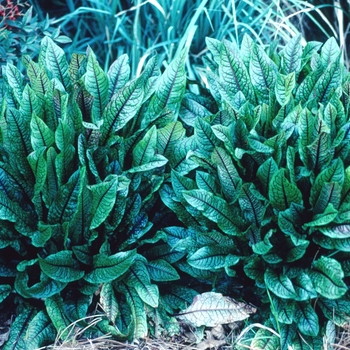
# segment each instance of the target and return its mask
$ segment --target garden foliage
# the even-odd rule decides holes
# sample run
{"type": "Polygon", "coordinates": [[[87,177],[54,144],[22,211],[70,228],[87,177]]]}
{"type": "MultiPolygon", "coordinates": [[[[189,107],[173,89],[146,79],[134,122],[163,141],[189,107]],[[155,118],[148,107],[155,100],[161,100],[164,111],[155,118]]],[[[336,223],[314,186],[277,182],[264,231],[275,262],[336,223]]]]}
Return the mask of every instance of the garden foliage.
{"type": "Polygon", "coordinates": [[[4,80],[1,87],[0,146],[0,305],[15,305],[16,315],[5,349],[33,349],[54,342],[57,332],[64,339],[72,322],[83,328],[88,325],[87,316],[97,312],[102,318],[87,330],[90,335],[110,334],[120,340],[144,337],[150,331],[154,335],[179,332],[178,323],[174,315],[188,306],[199,291],[217,292],[254,304],[258,310],[253,318],[278,331],[280,339],[263,329],[244,341],[257,348],[286,349],[291,344],[300,349],[320,349],[326,327],[341,326],[348,321],[350,310],[347,279],[350,274],[350,75],[343,66],[340,49],[333,38],[324,43],[310,42],[302,48],[300,36],[296,36],[282,49],[274,43],[264,49],[245,34],[241,44],[207,38],[210,54],[206,59],[208,88],[199,87],[200,95],[186,88],[186,48],[160,73],[156,55],[150,58],[139,76],[131,78],[127,55],[121,55],[105,73],[90,48],[85,55],[75,53],[69,63],[63,51],[49,38],[43,39],[37,63],[25,55],[26,77],[10,62],[3,69],[4,80]]]}

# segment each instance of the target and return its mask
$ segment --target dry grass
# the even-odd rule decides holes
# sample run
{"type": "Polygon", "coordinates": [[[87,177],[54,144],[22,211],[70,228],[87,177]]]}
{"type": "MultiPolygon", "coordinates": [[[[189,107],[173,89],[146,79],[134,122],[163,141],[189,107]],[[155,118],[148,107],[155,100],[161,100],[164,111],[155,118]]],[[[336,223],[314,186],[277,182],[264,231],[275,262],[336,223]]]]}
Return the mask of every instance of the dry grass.
{"type": "MultiPolygon", "coordinates": [[[[252,324],[242,330],[239,334],[235,334],[234,330],[219,339],[213,337],[214,331],[207,331],[205,339],[197,344],[191,336],[186,332],[175,337],[164,339],[155,339],[147,338],[140,341],[135,341],[132,343],[125,343],[114,340],[108,335],[93,339],[78,339],[82,332],[82,330],[74,332],[74,337],[70,337],[70,340],[61,341],[57,340],[55,344],[44,348],[48,350],[204,350],[208,349],[217,350],[231,350],[235,349],[235,344],[248,350],[259,350],[245,345],[241,342],[246,334],[254,328],[264,328],[269,330],[274,335],[279,336],[275,331],[261,324],[252,324]]],[[[350,350],[350,324],[337,333],[335,342],[330,344],[325,337],[323,350],[350,350]]],[[[99,321],[96,318],[91,325],[99,321]]],[[[74,325],[72,329],[76,329],[74,325]]],[[[43,350],[43,348],[37,350],[43,350]]]]}

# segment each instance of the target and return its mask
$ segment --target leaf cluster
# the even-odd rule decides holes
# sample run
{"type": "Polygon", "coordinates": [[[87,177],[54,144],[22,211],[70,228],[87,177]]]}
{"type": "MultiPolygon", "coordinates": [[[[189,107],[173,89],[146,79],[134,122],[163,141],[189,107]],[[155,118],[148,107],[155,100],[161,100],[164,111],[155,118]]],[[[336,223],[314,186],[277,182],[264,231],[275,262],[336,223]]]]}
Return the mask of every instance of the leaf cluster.
{"type": "MultiPolygon", "coordinates": [[[[193,277],[211,284],[216,291],[227,291],[257,305],[261,316],[259,321],[276,330],[281,335],[268,345],[272,337],[262,339],[259,331],[251,343],[254,348],[287,349],[289,344],[301,349],[312,343],[312,349],[320,349],[327,319],[340,327],[349,320],[350,302],[348,291],[350,192],[349,99],[350,76],[341,59],[341,51],[333,38],[324,43],[310,42],[303,48],[300,35],[295,37],[280,51],[275,44],[263,48],[246,35],[240,44],[208,38],[207,43],[210,54],[206,61],[210,69],[207,73],[208,88],[215,100],[219,112],[189,118],[187,113],[178,115],[183,123],[193,131],[193,144],[186,154],[187,167],[172,166],[171,181],[163,185],[160,192],[163,202],[175,212],[186,228],[172,227],[165,229],[170,247],[186,251],[186,258],[174,264],[193,277]]],[[[196,102],[185,100],[187,109],[195,110],[196,102]]]]}
{"type": "Polygon", "coordinates": [[[121,55],[105,72],[90,47],[85,54],[74,54],[69,63],[62,49],[47,37],[42,41],[38,62],[25,55],[26,77],[11,63],[4,66],[0,120],[0,246],[2,258],[0,262],[0,301],[16,306],[16,318],[5,349],[36,348],[51,343],[56,333],[68,338],[68,325],[78,320],[81,328],[87,327],[86,317],[98,310],[101,320],[88,330],[93,335],[109,333],[122,340],[144,337],[149,332],[156,336],[164,332],[177,333],[179,325],[173,314],[186,309],[198,292],[212,291],[254,304],[259,310],[252,318],[279,332],[280,338],[266,338],[258,332],[255,338],[245,340],[250,346],[287,349],[289,345],[302,349],[309,345],[320,350],[325,327],[342,326],[349,318],[350,299],[348,294],[350,221],[350,76],[343,63],[340,49],[333,38],[324,43],[310,42],[303,48],[300,36],[296,36],[280,50],[276,42],[264,48],[245,35],[241,44],[207,38],[208,55],[205,60],[207,86],[197,86],[200,95],[187,85],[185,66],[189,51],[183,48],[161,74],[156,56],[151,56],[140,73],[132,79],[128,55],[121,55]]]}
{"type": "MultiPolygon", "coordinates": [[[[69,63],[64,52],[48,36],[42,41],[38,62],[33,61],[27,54],[23,59],[27,74],[23,76],[16,66],[9,63],[3,67],[3,77],[0,122],[0,257],[0,300],[4,313],[11,304],[16,317],[4,349],[35,349],[53,342],[58,332],[62,339],[71,335],[68,325],[79,320],[77,326],[86,328],[89,314],[102,314],[101,320],[88,331],[95,336],[108,333],[119,339],[141,338],[147,334],[150,320],[159,328],[173,332],[177,330],[177,322],[166,312],[172,307],[160,297],[159,289],[164,288],[164,299],[170,282],[179,279],[179,275],[160,250],[145,258],[145,251],[165,238],[156,232],[167,214],[160,202],[158,191],[168,173],[168,155],[174,151],[175,141],[184,137],[184,128],[175,120],[186,83],[184,65],[186,50],[161,75],[156,56],[150,58],[140,76],[131,79],[129,61],[127,55],[121,55],[105,73],[90,48],[85,55],[75,54],[69,63]]],[[[189,293],[188,301],[192,300],[195,291],[184,288],[175,293],[189,293]]]]}

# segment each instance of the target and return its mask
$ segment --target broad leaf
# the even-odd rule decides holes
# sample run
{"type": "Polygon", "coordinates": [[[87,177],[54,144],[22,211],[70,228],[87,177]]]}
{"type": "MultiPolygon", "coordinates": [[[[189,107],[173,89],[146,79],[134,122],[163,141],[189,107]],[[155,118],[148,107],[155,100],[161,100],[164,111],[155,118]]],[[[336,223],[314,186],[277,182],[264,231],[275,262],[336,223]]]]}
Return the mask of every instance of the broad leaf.
{"type": "Polygon", "coordinates": [[[317,315],[310,303],[303,303],[299,302],[297,305],[295,312],[295,320],[297,324],[299,330],[305,335],[313,336],[314,337],[318,335],[319,331],[319,320],[317,315]]]}
{"type": "Polygon", "coordinates": [[[347,291],[347,287],[343,280],[344,276],[344,273],[341,266],[339,262],[332,258],[328,258],[323,256],[321,258],[313,262],[312,268],[308,273],[311,279],[315,289],[319,294],[327,298],[332,299],[337,299],[344,295],[347,291]]]}
{"type": "Polygon", "coordinates": [[[93,121],[95,122],[101,119],[104,109],[107,103],[108,91],[108,80],[107,76],[99,65],[96,58],[95,54],[90,50],[88,54],[87,67],[84,82],[85,82],[85,86],[88,92],[92,95],[94,99],[93,104],[93,121]]]}
{"type": "Polygon", "coordinates": [[[91,283],[105,283],[110,282],[116,279],[120,276],[127,272],[133,263],[136,255],[136,250],[130,250],[132,251],[120,252],[109,256],[103,253],[95,255],[93,259],[93,271],[85,275],[84,279],[91,283]]]}
{"type": "Polygon", "coordinates": [[[45,274],[54,280],[61,282],[70,282],[75,281],[80,279],[84,276],[84,272],[79,269],[79,265],[77,261],[73,259],[71,251],[62,251],[50,255],[44,259],[39,258],[39,263],[42,270],[45,274]]]}
{"type": "Polygon", "coordinates": [[[297,186],[293,184],[288,181],[284,174],[285,173],[284,169],[281,169],[277,172],[276,172],[271,181],[269,189],[269,196],[272,206],[278,210],[284,210],[290,207],[291,203],[301,204],[302,200],[302,195],[300,191],[297,186]]]}
{"type": "Polygon", "coordinates": [[[212,327],[222,324],[230,323],[243,320],[249,317],[249,314],[253,313],[257,310],[251,306],[241,302],[238,302],[222,295],[221,293],[207,292],[208,293],[203,293],[195,297],[191,305],[186,309],[181,311],[177,316],[181,320],[195,327],[205,326],[212,327]]]}
{"type": "Polygon", "coordinates": [[[177,113],[180,107],[181,100],[185,92],[186,74],[184,65],[187,55],[187,50],[185,49],[180,52],[179,56],[172,61],[161,76],[155,92],[151,99],[147,114],[146,123],[151,122],[158,118],[164,109],[167,108],[177,113]]]}
{"type": "Polygon", "coordinates": [[[292,283],[290,279],[285,275],[276,273],[274,270],[268,268],[265,272],[264,276],[264,280],[266,284],[267,287],[275,294],[279,297],[285,299],[293,299],[296,297],[296,293],[292,283]]]}
{"type": "Polygon", "coordinates": [[[90,229],[96,228],[102,224],[106,219],[110,213],[115,203],[117,190],[118,190],[118,176],[114,175],[111,175],[109,181],[105,181],[99,184],[88,186],[92,194],[92,211],[93,215],[91,224],[90,225],[90,229]]]}

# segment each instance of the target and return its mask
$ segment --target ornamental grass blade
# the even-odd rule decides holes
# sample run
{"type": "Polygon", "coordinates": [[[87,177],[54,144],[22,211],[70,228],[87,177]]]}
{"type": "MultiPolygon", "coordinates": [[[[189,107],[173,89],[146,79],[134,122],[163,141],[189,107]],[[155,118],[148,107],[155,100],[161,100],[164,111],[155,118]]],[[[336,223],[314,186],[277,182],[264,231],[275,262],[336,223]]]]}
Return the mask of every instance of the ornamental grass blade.
{"type": "Polygon", "coordinates": [[[203,293],[195,297],[191,305],[176,316],[181,320],[195,327],[207,326],[208,327],[214,327],[221,324],[225,324],[240,321],[248,318],[250,314],[255,313],[256,309],[250,305],[241,302],[237,302],[234,300],[219,293],[207,292],[208,293],[203,293]]]}

